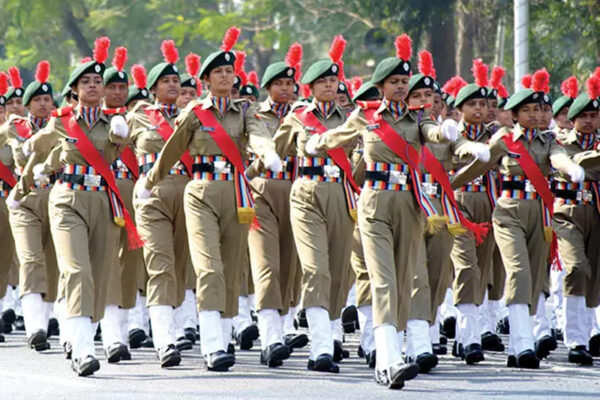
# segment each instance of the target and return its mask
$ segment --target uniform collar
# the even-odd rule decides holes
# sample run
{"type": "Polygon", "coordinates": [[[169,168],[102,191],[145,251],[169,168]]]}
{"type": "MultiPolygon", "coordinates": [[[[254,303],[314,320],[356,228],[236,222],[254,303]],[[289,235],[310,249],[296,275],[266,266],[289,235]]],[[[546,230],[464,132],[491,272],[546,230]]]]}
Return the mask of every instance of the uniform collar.
{"type": "MultiPolygon", "coordinates": [[[[318,112],[318,108],[316,100],[313,99],[313,101],[309,103],[306,107],[304,112],[306,113],[311,112],[317,110],[318,112]]],[[[331,113],[329,117],[330,117],[337,112],[340,117],[343,117],[344,115],[337,105],[334,105],[333,111],[331,113]]],[[[320,111],[319,114],[320,116],[320,111]]]]}
{"type": "MultiPolygon", "coordinates": [[[[215,108],[213,105],[212,99],[213,95],[209,92],[205,98],[201,100],[200,99],[199,105],[200,104],[202,109],[206,109],[215,108]]],[[[227,111],[231,110],[232,109],[239,112],[239,108],[236,100],[230,98],[229,105],[228,103],[227,111]]]]}
{"type": "MultiPolygon", "coordinates": [[[[107,123],[108,123],[108,119],[104,113],[102,111],[102,106],[101,104],[97,106],[99,107],[93,107],[98,109],[98,117],[97,119],[89,128],[93,127],[97,121],[101,120],[107,123]]],[[[74,113],[77,120],[82,119],[85,121],[84,115],[82,115],[82,108],[81,104],[77,104],[77,105],[74,110],[74,113]]]]}
{"type": "Polygon", "coordinates": [[[459,132],[463,133],[466,138],[472,140],[476,140],[481,137],[484,132],[486,128],[484,124],[468,124],[465,120],[461,120],[459,124],[459,132]]]}
{"type": "MultiPolygon", "coordinates": [[[[513,142],[515,142],[521,137],[523,137],[527,142],[527,138],[525,136],[525,128],[523,128],[517,123],[514,127],[512,131],[513,133],[513,142]]],[[[531,141],[532,142],[537,139],[538,139],[543,143],[547,142],[546,141],[546,136],[545,132],[542,132],[538,130],[536,130],[534,135],[531,141]]]]}
{"type": "MultiPolygon", "coordinates": [[[[404,118],[408,117],[411,119],[416,120],[416,119],[413,113],[415,111],[410,111],[406,105],[407,104],[403,102],[403,111],[401,116],[396,120],[394,121],[399,121],[404,119],[404,118]]],[[[388,107],[385,99],[383,100],[382,100],[380,105],[376,112],[376,114],[381,115],[384,113],[386,113],[392,117],[392,115],[388,107]]]]}

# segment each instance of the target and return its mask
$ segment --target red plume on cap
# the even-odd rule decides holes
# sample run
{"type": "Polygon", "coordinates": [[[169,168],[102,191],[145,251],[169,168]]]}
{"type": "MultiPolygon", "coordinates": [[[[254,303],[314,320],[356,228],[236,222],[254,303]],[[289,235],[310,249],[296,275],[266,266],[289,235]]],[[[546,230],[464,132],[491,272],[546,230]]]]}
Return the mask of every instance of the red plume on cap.
{"type": "Polygon", "coordinates": [[[187,73],[193,77],[195,77],[198,75],[200,68],[200,56],[194,53],[189,53],[185,58],[186,69],[187,73]]]}
{"type": "Polygon", "coordinates": [[[108,58],[108,54],[110,45],[110,39],[107,37],[100,37],[95,40],[95,43],[93,53],[93,58],[96,62],[103,65],[108,58]]]}
{"type": "Polygon", "coordinates": [[[127,61],[127,48],[120,46],[115,49],[115,51],[112,62],[112,65],[120,72],[124,71],[124,67],[127,61]]]}
{"type": "Polygon", "coordinates": [[[131,75],[132,75],[135,86],[139,88],[139,89],[143,89],[146,88],[147,84],[147,76],[145,68],[141,65],[140,64],[136,64],[131,67],[131,75]]]}
{"type": "Polygon", "coordinates": [[[337,64],[341,61],[347,42],[342,35],[336,35],[333,40],[330,49],[328,53],[332,61],[337,64]]]}
{"type": "Polygon", "coordinates": [[[600,66],[598,67],[596,67],[596,68],[592,74],[593,75],[597,77],[600,77],[600,66]]]}
{"type": "Polygon", "coordinates": [[[235,54],[234,70],[235,74],[239,76],[242,71],[243,71],[246,57],[246,53],[241,51],[236,51],[235,54]]]}
{"type": "Polygon", "coordinates": [[[491,74],[490,85],[492,88],[497,89],[501,83],[502,78],[504,77],[506,72],[504,68],[500,66],[495,66],[492,70],[491,74]]]}
{"type": "Polygon", "coordinates": [[[8,81],[9,77],[8,76],[5,72],[1,71],[0,72],[0,96],[4,96],[8,90],[8,81]]]}
{"type": "Polygon", "coordinates": [[[80,60],[80,64],[84,64],[89,62],[92,61],[92,58],[88,56],[86,57],[84,57],[80,60]]]}
{"type": "Polygon", "coordinates": [[[240,80],[240,86],[246,86],[248,82],[248,78],[246,72],[243,70],[241,70],[237,75],[239,76],[240,80]]]}
{"type": "Polygon", "coordinates": [[[592,99],[597,99],[600,95],[600,78],[596,76],[592,75],[586,82],[587,86],[587,93],[589,98],[592,99]]]}
{"type": "Polygon", "coordinates": [[[14,66],[9,68],[8,72],[10,77],[11,84],[13,88],[21,88],[23,84],[23,82],[21,78],[19,69],[18,68],[14,66]]]}
{"type": "Polygon", "coordinates": [[[344,85],[345,83],[348,93],[348,94],[350,98],[354,97],[354,89],[353,89],[351,81],[346,79],[345,81],[344,79],[344,85]]]}
{"type": "Polygon", "coordinates": [[[357,91],[361,87],[363,83],[363,79],[359,76],[355,76],[351,78],[351,86],[353,91],[357,91]]]}
{"type": "Polygon", "coordinates": [[[222,42],[221,49],[222,50],[227,52],[230,51],[237,42],[239,38],[241,31],[240,29],[234,26],[232,26],[227,30],[225,34],[222,42]]]}
{"type": "Polygon", "coordinates": [[[303,49],[302,45],[295,41],[290,47],[287,53],[285,58],[285,62],[288,67],[295,68],[297,69],[301,62],[303,54],[303,49]]]}
{"type": "Polygon", "coordinates": [[[436,69],[435,71],[432,55],[429,51],[423,50],[418,53],[419,60],[418,61],[418,66],[419,72],[425,76],[432,77],[430,78],[436,79],[436,69]]]}
{"type": "Polygon", "coordinates": [[[252,71],[248,73],[248,77],[247,78],[249,83],[253,84],[256,88],[259,88],[258,81],[258,76],[256,71],[252,71]]]}
{"type": "Polygon", "coordinates": [[[43,60],[38,63],[36,70],[35,77],[35,78],[37,82],[42,83],[47,83],[48,81],[49,76],[50,72],[50,64],[47,60],[43,60]]]}
{"type": "Polygon", "coordinates": [[[412,40],[406,33],[396,37],[394,44],[396,48],[396,57],[404,61],[409,61],[412,55],[412,40]]]}
{"type": "Polygon", "coordinates": [[[481,58],[473,60],[472,70],[475,82],[479,87],[487,87],[489,84],[488,77],[489,67],[485,64],[483,62],[481,58]]]}
{"type": "Polygon", "coordinates": [[[550,91],[549,83],[550,79],[550,76],[546,68],[538,69],[533,75],[532,82],[532,89],[536,92],[542,92],[546,94],[550,91]]]}
{"type": "Polygon", "coordinates": [[[306,84],[302,84],[300,88],[301,88],[301,93],[303,98],[305,98],[305,99],[310,97],[311,93],[310,85],[306,84]]]}
{"type": "Polygon", "coordinates": [[[179,59],[179,54],[177,49],[173,40],[164,40],[161,45],[161,50],[164,59],[166,63],[172,64],[176,64],[179,59]]]}
{"type": "Polygon", "coordinates": [[[526,89],[530,89],[532,85],[532,76],[529,74],[527,74],[522,77],[521,82],[522,86],[526,89]]]}
{"type": "Polygon", "coordinates": [[[340,81],[345,81],[346,79],[344,66],[344,62],[341,60],[340,59],[337,63],[337,64],[339,67],[338,77],[340,81]]]}
{"type": "Polygon", "coordinates": [[[565,80],[561,83],[561,91],[563,95],[572,99],[576,98],[578,95],[578,82],[576,77],[575,76],[571,76],[565,80]]]}
{"type": "Polygon", "coordinates": [[[508,91],[506,87],[501,83],[500,82],[496,88],[498,91],[498,96],[501,98],[508,98],[508,91]]]}
{"type": "Polygon", "coordinates": [[[444,91],[449,94],[453,97],[456,98],[458,93],[463,87],[467,85],[467,83],[462,77],[458,76],[454,76],[448,81],[446,83],[442,89],[444,91]]]}

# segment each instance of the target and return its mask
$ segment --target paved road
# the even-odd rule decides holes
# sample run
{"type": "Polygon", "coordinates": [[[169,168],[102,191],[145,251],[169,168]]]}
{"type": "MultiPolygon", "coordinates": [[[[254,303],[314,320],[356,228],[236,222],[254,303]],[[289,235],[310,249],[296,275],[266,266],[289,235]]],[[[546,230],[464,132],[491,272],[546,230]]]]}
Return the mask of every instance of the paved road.
{"type": "Polygon", "coordinates": [[[439,366],[431,374],[419,376],[400,391],[391,391],[374,383],[371,372],[356,355],[358,336],[348,335],[346,346],[351,350],[352,358],[341,363],[342,373],[335,375],[314,373],[306,370],[307,350],[298,351],[279,369],[268,369],[258,363],[259,350],[238,352],[236,366],[229,373],[212,373],[205,369],[197,347],[185,353],[181,366],[167,370],[161,369],[156,361],[154,352],[150,349],[134,350],[132,361],[112,365],[106,364],[104,356],[100,357],[101,369],[92,378],[77,378],[62,354],[55,338],[51,338],[52,350],[39,354],[25,348],[24,333],[6,335],[7,341],[0,346],[0,399],[145,399],[191,399],[206,398],[223,400],[236,398],[255,399],[275,398],[280,399],[366,399],[371,398],[464,400],[469,399],[600,399],[600,359],[596,360],[598,366],[591,368],[575,367],[566,363],[566,350],[563,345],[536,371],[505,369],[505,355],[487,353],[485,362],[478,366],[467,366],[448,355],[443,356],[439,366]]]}

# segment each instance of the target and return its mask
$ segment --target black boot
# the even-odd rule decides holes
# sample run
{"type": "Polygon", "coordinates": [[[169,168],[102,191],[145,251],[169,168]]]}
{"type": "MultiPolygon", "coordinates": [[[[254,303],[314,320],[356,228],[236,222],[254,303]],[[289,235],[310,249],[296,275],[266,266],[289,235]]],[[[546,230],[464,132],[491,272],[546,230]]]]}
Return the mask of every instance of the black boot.
{"type": "Polygon", "coordinates": [[[508,335],[510,332],[510,327],[509,320],[508,316],[500,320],[497,324],[496,330],[499,334],[503,334],[508,335]]]}
{"type": "Polygon", "coordinates": [[[419,374],[419,366],[415,363],[408,363],[406,364],[398,364],[390,366],[387,370],[382,371],[376,370],[375,373],[375,379],[377,383],[386,386],[390,389],[398,390],[403,388],[405,382],[414,378],[419,374]]]}
{"type": "Polygon", "coordinates": [[[338,340],[334,340],[334,348],[333,361],[337,363],[341,361],[346,358],[349,358],[349,352],[343,348],[342,343],[342,342],[338,340]]]}
{"type": "Polygon", "coordinates": [[[307,335],[305,334],[299,333],[301,334],[290,334],[284,335],[284,344],[289,347],[291,351],[298,348],[302,348],[307,345],[309,340],[307,335]]]}
{"type": "Polygon", "coordinates": [[[538,369],[540,361],[533,350],[526,350],[518,354],[517,359],[517,365],[519,368],[532,369],[538,369]]]}
{"type": "Polygon", "coordinates": [[[159,359],[162,368],[177,366],[181,363],[181,356],[179,351],[174,344],[170,344],[161,348],[157,350],[157,358],[159,359]]]}
{"type": "Polygon", "coordinates": [[[14,323],[14,327],[16,331],[25,331],[25,325],[23,316],[19,316],[21,315],[17,316],[14,323]]]}
{"type": "Polygon", "coordinates": [[[142,343],[147,337],[145,333],[142,329],[136,329],[138,328],[134,329],[133,329],[128,332],[128,336],[129,344],[131,349],[136,349],[142,347],[142,343]]]}
{"type": "Polygon", "coordinates": [[[540,359],[546,358],[550,353],[552,351],[557,349],[557,343],[555,338],[551,336],[546,335],[540,339],[535,342],[535,349],[537,358],[540,359]]]}
{"type": "Polygon", "coordinates": [[[480,345],[476,343],[468,344],[464,349],[464,354],[463,358],[468,365],[472,365],[482,361],[484,361],[484,354],[480,345]]]}
{"type": "Polygon", "coordinates": [[[100,369],[100,365],[97,359],[90,355],[86,357],[81,359],[74,359],[71,361],[72,369],[76,372],[78,376],[82,376],[82,377],[91,375],[100,369]]]}
{"type": "Polygon", "coordinates": [[[121,361],[121,343],[116,342],[115,344],[109,345],[107,349],[105,349],[105,353],[107,360],[108,363],[116,363],[120,361],[121,361]]]}
{"type": "Polygon", "coordinates": [[[576,364],[586,366],[593,366],[593,358],[590,354],[586,349],[585,345],[580,345],[569,349],[568,356],[568,362],[576,364]]]}
{"type": "Polygon", "coordinates": [[[488,331],[481,335],[481,345],[482,349],[487,351],[502,352],[506,349],[502,342],[502,339],[496,334],[488,331]]]}
{"type": "Polygon", "coordinates": [[[260,363],[269,367],[275,367],[283,365],[283,360],[288,359],[291,353],[289,348],[285,345],[281,343],[276,343],[269,346],[265,349],[261,351],[260,363]]]}
{"type": "Polygon", "coordinates": [[[254,341],[258,339],[259,335],[259,328],[255,325],[250,325],[244,329],[241,333],[236,336],[236,342],[240,347],[241,350],[249,350],[253,347],[254,341]]]}
{"type": "Polygon", "coordinates": [[[193,344],[195,344],[196,343],[197,333],[195,328],[194,328],[189,327],[184,329],[184,334],[186,339],[188,340],[193,344]]]}
{"type": "Polygon", "coordinates": [[[295,320],[295,326],[297,330],[299,327],[304,328],[308,328],[308,323],[306,318],[306,314],[304,308],[297,313],[295,320]]]}
{"type": "Polygon", "coordinates": [[[455,338],[456,332],[456,319],[453,315],[444,319],[440,330],[442,334],[448,338],[455,338]]]}
{"type": "Polygon", "coordinates": [[[351,334],[349,333],[354,333],[358,324],[358,315],[357,308],[352,305],[347,307],[342,311],[342,315],[341,317],[344,333],[351,334]]]}
{"type": "Polygon", "coordinates": [[[310,370],[321,372],[338,373],[339,369],[338,365],[334,361],[332,355],[328,354],[320,354],[314,361],[309,359],[307,367],[310,370]]]}
{"type": "Polygon", "coordinates": [[[235,356],[232,355],[222,350],[213,353],[206,357],[205,358],[205,362],[207,366],[208,370],[215,371],[224,372],[229,370],[235,363],[235,356]]]}
{"type": "Polygon", "coordinates": [[[423,353],[418,355],[415,360],[408,360],[413,361],[419,366],[419,373],[429,373],[432,369],[436,367],[438,363],[438,358],[436,355],[429,353],[423,353]]]}
{"type": "Polygon", "coordinates": [[[447,347],[441,344],[432,344],[432,346],[433,354],[438,355],[443,355],[447,354],[447,347]]]}
{"type": "Polygon", "coordinates": [[[48,323],[47,336],[49,338],[52,336],[58,336],[60,333],[59,324],[57,319],[55,318],[50,318],[48,323]]]}
{"type": "Polygon", "coordinates": [[[597,335],[592,336],[589,341],[589,354],[594,357],[600,357],[600,334],[595,334],[597,335]]]}
{"type": "Polygon", "coordinates": [[[180,352],[186,350],[190,350],[194,347],[193,346],[191,341],[184,337],[180,337],[176,339],[175,347],[180,351],[180,352]]]}
{"type": "Polygon", "coordinates": [[[365,356],[368,367],[372,369],[375,368],[376,364],[376,350],[374,350],[371,352],[366,354],[365,356]]]}
{"type": "Polygon", "coordinates": [[[50,348],[50,345],[47,340],[47,336],[45,330],[38,330],[31,335],[28,339],[28,346],[33,349],[39,352],[51,349],[50,348]]]}

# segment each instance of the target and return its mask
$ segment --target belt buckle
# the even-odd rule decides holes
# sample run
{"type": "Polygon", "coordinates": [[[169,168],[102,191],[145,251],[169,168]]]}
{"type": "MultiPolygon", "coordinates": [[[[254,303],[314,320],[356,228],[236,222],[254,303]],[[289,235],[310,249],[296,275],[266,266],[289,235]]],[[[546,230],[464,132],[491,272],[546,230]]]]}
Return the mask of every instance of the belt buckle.
{"type": "Polygon", "coordinates": [[[422,184],[423,191],[424,191],[426,195],[433,196],[437,195],[437,183],[432,183],[426,182],[422,184]]]}
{"type": "Polygon", "coordinates": [[[526,179],[525,182],[525,189],[524,187],[525,192],[535,192],[535,190],[530,180],[526,179]]]}
{"type": "Polygon", "coordinates": [[[580,201],[590,202],[593,201],[593,193],[589,190],[583,190],[577,192],[577,200],[580,201]],[[581,196],[581,200],[580,198],[581,196]]]}
{"type": "Polygon", "coordinates": [[[389,176],[388,183],[393,184],[407,185],[407,176],[404,172],[398,171],[389,171],[389,176]]]}
{"type": "Polygon", "coordinates": [[[217,174],[229,174],[231,173],[231,169],[227,161],[219,160],[213,162],[214,168],[214,172],[217,174]]]}
{"type": "Polygon", "coordinates": [[[329,178],[336,178],[336,179],[340,177],[340,169],[338,166],[334,165],[326,165],[322,168],[324,168],[324,175],[329,178]]]}
{"type": "Polygon", "coordinates": [[[479,176],[473,180],[472,183],[474,185],[481,186],[483,183],[483,176],[479,176]]]}
{"type": "Polygon", "coordinates": [[[83,184],[84,186],[93,187],[97,187],[101,186],[101,176],[98,175],[86,174],[84,176],[83,184]]]}

